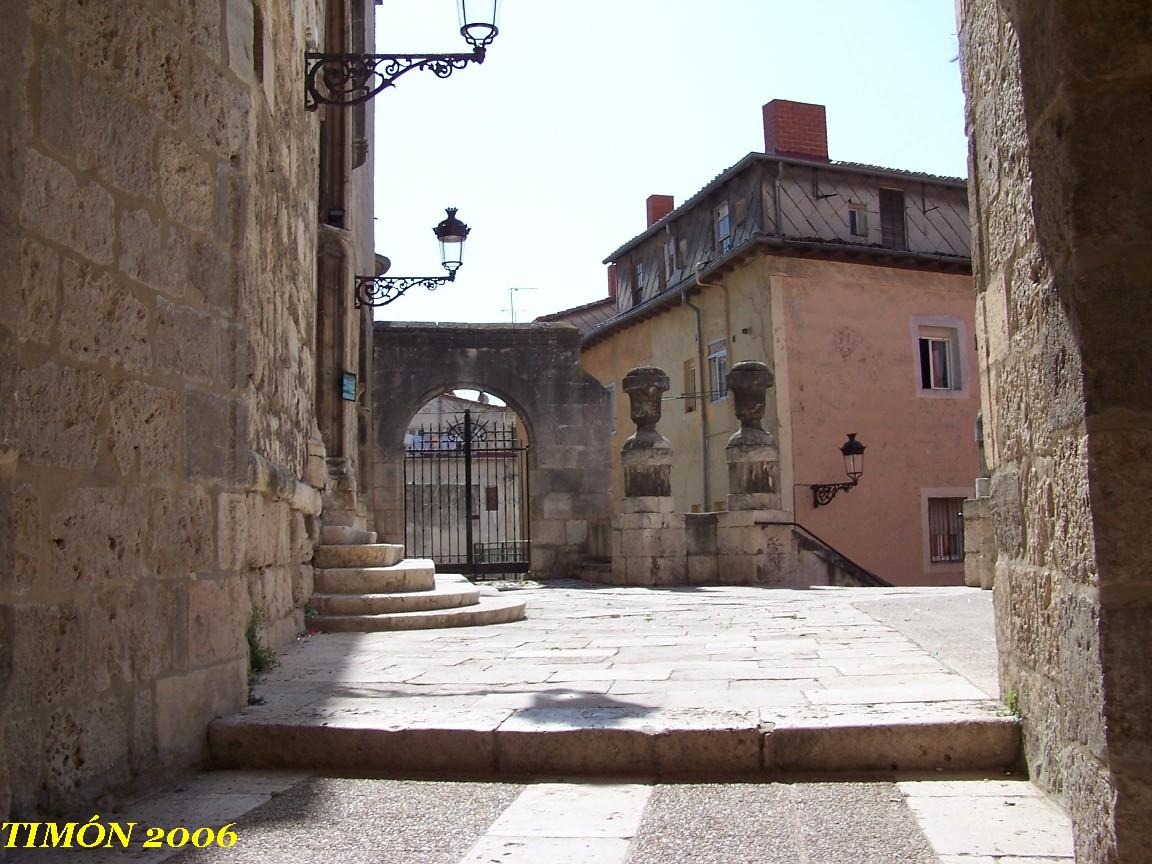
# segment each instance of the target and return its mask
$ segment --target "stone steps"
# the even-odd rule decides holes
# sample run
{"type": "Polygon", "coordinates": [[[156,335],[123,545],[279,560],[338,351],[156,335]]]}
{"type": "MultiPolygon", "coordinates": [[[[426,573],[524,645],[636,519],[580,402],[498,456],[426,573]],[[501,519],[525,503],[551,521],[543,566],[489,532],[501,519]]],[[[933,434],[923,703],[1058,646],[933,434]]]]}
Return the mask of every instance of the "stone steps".
{"type": "Polygon", "coordinates": [[[369,567],[389,567],[397,564],[404,559],[404,546],[399,544],[355,543],[353,544],[339,544],[321,545],[316,548],[314,558],[314,566],[319,569],[369,567]]]}
{"type": "Polygon", "coordinates": [[[377,594],[434,590],[436,586],[435,566],[430,559],[407,559],[389,566],[351,567],[316,569],[315,574],[315,591],[321,594],[377,594]]]}
{"type": "Polygon", "coordinates": [[[319,613],[311,622],[317,630],[333,632],[372,632],[486,625],[516,621],[525,617],[525,601],[500,596],[494,589],[475,586],[462,576],[451,574],[436,575],[434,562],[429,559],[405,559],[403,545],[376,543],[376,532],[345,525],[326,525],[321,528],[321,544],[314,553],[315,591],[309,603],[319,613]]]}
{"type": "Polygon", "coordinates": [[[477,605],[482,595],[482,590],[472,585],[461,577],[447,578],[442,575],[436,575],[434,588],[426,591],[350,594],[344,593],[314,594],[310,603],[322,616],[375,615],[399,612],[423,611],[477,605]]]}
{"type": "Polygon", "coordinates": [[[377,532],[344,525],[325,525],[321,528],[320,539],[321,545],[375,544],[377,540],[377,532]]]}
{"type": "Polygon", "coordinates": [[[513,622],[525,618],[525,600],[506,596],[483,593],[477,597],[477,602],[471,605],[379,614],[339,615],[319,615],[313,621],[317,629],[327,632],[373,632],[489,625],[513,622]]]}

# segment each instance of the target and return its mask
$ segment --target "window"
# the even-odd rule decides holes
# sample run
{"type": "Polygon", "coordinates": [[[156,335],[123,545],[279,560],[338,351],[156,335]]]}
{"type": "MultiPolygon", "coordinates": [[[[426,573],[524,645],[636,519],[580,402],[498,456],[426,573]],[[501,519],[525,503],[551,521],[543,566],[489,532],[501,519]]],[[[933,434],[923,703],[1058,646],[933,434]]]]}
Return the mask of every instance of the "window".
{"type": "Polygon", "coordinates": [[[961,389],[959,367],[957,331],[951,328],[920,326],[918,330],[918,352],[920,387],[924,390],[952,391],[961,389]]]}
{"type": "Polygon", "coordinates": [[[665,240],[663,247],[663,258],[665,285],[671,282],[673,273],[676,269],[676,241],[670,237],[665,240]]]}
{"type": "Polygon", "coordinates": [[[850,235],[857,237],[868,237],[868,230],[867,211],[864,205],[860,204],[850,204],[848,213],[849,221],[850,235]]]}
{"type": "Polygon", "coordinates": [[[724,202],[714,209],[714,234],[715,244],[722,254],[731,250],[732,246],[731,223],[728,202],[724,202]]]}
{"type": "Polygon", "coordinates": [[[709,402],[717,402],[726,398],[727,392],[726,386],[727,364],[726,338],[709,343],[707,360],[709,373],[709,402]]]}
{"type": "Polygon", "coordinates": [[[879,193],[879,199],[882,241],[882,247],[900,250],[907,250],[904,192],[897,190],[880,188],[879,193]]]}
{"type": "Polygon", "coordinates": [[[485,486],[485,510],[490,512],[499,510],[499,495],[497,486],[485,486]]]}
{"type": "Polygon", "coordinates": [[[963,498],[952,498],[928,498],[928,507],[930,563],[939,563],[964,561],[963,498]]]}
{"type": "Polygon", "coordinates": [[[616,389],[616,384],[610,384],[605,387],[609,397],[610,425],[610,430],[611,434],[615,435],[617,428],[617,423],[616,414],[617,410],[616,389]]]}
{"type": "Polygon", "coordinates": [[[644,266],[642,261],[637,261],[633,268],[631,294],[633,306],[639,305],[641,301],[645,275],[644,266]]]}
{"type": "Polygon", "coordinates": [[[695,359],[684,360],[683,369],[683,381],[685,413],[690,413],[696,410],[697,406],[698,394],[695,359]]]}

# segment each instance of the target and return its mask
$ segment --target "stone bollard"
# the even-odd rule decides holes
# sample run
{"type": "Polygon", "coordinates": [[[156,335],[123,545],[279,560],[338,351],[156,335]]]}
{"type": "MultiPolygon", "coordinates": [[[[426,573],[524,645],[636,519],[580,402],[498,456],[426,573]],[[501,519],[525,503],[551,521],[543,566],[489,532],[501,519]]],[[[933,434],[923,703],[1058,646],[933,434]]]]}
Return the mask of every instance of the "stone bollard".
{"type": "Polygon", "coordinates": [[[741,423],[741,428],[731,436],[726,446],[729,479],[728,510],[777,510],[780,506],[779,477],[779,449],[776,439],[762,428],[761,423],[765,413],[767,390],[774,385],[774,377],[766,364],[756,361],[743,361],[735,365],[727,374],[727,385],[734,397],[734,410],[741,423]]]}
{"type": "Polygon", "coordinates": [[[677,585],[686,583],[686,539],[684,514],[675,513],[671,493],[672,446],[656,429],[661,414],[661,397],[669,388],[669,377],[660,369],[653,367],[635,367],[623,379],[623,387],[630,397],[631,417],[637,427],[636,432],[625,441],[621,453],[625,484],[622,512],[614,515],[612,525],[612,573],[608,580],[616,584],[639,585],[677,585]]]}
{"type": "Polygon", "coordinates": [[[623,444],[621,454],[625,485],[624,512],[672,512],[671,483],[672,449],[670,442],[655,429],[662,412],[662,396],[669,388],[669,379],[664,371],[656,367],[634,367],[623,378],[623,387],[630,399],[630,416],[638,429],[623,444]]]}

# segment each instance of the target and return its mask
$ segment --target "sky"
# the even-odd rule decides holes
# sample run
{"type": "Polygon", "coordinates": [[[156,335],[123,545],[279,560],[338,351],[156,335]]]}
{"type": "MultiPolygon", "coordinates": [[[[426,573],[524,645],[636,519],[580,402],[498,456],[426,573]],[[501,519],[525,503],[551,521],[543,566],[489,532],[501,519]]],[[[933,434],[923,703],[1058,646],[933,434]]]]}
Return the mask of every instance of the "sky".
{"type": "MultiPolygon", "coordinates": [[[[483,65],[471,64],[445,80],[414,70],[375,98],[376,251],[392,260],[391,276],[443,274],[433,229],[450,205],[471,229],[458,279],[431,293],[419,286],[375,313],[378,320],[501,322],[520,322],[607,296],[604,257],[645,229],[645,199],[652,194],[671,194],[679,204],[749,152],[763,152],[761,106],[775,97],[826,105],[831,159],[965,177],[967,156],[953,0],[822,0],[806,4],[773,0],[501,0],[497,36],[483,65]]],[[[459,31],[457,0],[386,0],[376,8],[378,53],[443,53],[468,51],[459,31]]]]}

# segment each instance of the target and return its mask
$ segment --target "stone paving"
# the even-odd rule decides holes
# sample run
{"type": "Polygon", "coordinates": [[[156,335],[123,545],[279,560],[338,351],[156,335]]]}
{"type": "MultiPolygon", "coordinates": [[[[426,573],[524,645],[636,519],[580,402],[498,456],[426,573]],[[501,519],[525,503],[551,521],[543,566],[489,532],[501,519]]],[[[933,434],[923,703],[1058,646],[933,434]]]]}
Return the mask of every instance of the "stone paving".
{"type": "Polygon", "coordinates": [[[563,582],[524,591],[530,610],[528,620],[490,627],[375,634],[318,634],[284,654],[281,666],[256,690],[266,703],[212,725],[213,751],[222,766],[453,772],[465,774],[733,773],[764,768],[788,770],[995,768],[1015,762],[1018,729],[995,699],[994,650],[973,656],[968,645],[994,646],[990,595],[968,589],[827,589],[793,590],[729,587],[652,590],[563,582]],[[623,738],[629,730],[650,735],[634,747],[623,738]],[[927,614],[935,626],[906,635],[927,614]],[[590,737],[593,730],[616,733],[609,743],[590,737]],[[677,730],[696,737],[678,742],[668,734],[677,730]]]}
{"type": "Polygon", "coordinates": [[[1030,783],[1020,780],[939,780],[655,785],[631,783],[563,782],[525,784],[330,778],[263,772],[220,772],[201,776],[162,793],[142,797],[104,815],[105,820],[138,821],[140,826],[233,826],[237,839],[233,848],[143,850],[141,827],[135,831],[132,848],[16,851],[12,863],[82,861],[86,864],[287,864],[335,859],[344,864],[720,864],[1068,864],[1073,860],[1070,820],[1030,783]]]}

